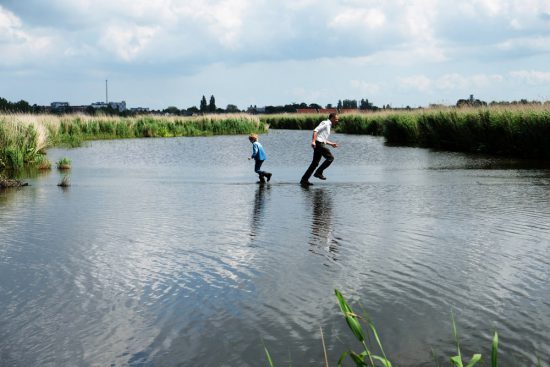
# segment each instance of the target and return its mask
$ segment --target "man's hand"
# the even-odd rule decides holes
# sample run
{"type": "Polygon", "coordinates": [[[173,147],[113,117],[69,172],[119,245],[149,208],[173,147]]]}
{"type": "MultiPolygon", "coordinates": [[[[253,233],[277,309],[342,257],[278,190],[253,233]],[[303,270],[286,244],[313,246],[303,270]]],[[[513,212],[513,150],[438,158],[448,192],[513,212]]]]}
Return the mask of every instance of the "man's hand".
{"type": "Polygon", "coordinates": [[[338,146],[338,144],[336,143],[332,143],[331,146],[335,148],[339,147],[338,146]]]}
{"type": "Polygon", "coordinates": [[[311,144],[312,148],[315,148],[316,146],[316,144],[314,140],[311,144]]]}

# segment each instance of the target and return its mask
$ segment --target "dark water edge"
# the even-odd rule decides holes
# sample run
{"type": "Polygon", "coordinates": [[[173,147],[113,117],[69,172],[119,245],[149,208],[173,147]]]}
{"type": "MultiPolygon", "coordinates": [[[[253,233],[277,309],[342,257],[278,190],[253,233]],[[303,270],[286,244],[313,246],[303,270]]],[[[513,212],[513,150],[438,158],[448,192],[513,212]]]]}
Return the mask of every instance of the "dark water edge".
{"type": "Polygon", "coordinates": [[[243,136],[93,142],[74,150],[53,149],[48,153],[52,162],[65,155],[72,159],[71,186],[64,191],[56,185],[63,175],[57,171],[28,177],[30,188],[0,191],[0,365],[25,366],[123,365],[146,366],[266,366],[262,338],[278,365],[304,366],[322,364],[321,326],[332,366],[347,346],[357,346],[336,305],[334,289],[339,288],[357,312],[363,304],[377,327],[389,359],[398,366],[433,366],[432,347],[443,362],[455,352],[450,315],[454,309],[465,357],[477,351],[488,357],[493,330],[501,335],[501,365],[534,365],[536,352],[548,362],[550,307],[548,274],[550,269],[550,172],[544,167],[523,166],[515,161],[385,146],[380,138],[336,134],[333,139],[341,143],[334,164],[327,171],[328,180],[305,190],[296,183],[311,159],[310,132],[273,131],[259,138],[269,154],[264,167],[275,173],[270,185],[258,186],[248,157],[251,144],[243,136]]]}

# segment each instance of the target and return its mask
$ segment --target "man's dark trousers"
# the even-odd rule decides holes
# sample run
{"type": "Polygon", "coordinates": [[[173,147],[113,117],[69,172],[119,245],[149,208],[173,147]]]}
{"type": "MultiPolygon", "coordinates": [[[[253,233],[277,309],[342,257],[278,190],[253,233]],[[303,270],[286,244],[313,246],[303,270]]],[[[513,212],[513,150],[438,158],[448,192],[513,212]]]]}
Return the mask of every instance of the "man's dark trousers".
{"type": "Polygon", "coordinates": [[[301,182],[307,182],[319,164],[322,157],[326,159],[317,170],[317,174],[318,173],[322,175],[325,169],[330,166],[334,159],[333,155],[327,147],[325,143],[319,142],[317,141],[315,146],[313,155],[313,159],[310,165],[307,170],[302,177],[301,182]]]}

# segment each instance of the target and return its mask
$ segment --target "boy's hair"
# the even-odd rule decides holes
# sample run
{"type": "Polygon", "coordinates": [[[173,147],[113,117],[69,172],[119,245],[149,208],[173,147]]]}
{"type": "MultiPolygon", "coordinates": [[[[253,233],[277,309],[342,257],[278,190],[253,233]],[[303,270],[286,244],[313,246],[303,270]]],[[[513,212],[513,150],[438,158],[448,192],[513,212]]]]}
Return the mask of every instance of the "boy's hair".
{"type": "Polygon", "coordinates": [[[253,133],[249,135],[249,139],[258,140],[258,135],[253,133]]]}

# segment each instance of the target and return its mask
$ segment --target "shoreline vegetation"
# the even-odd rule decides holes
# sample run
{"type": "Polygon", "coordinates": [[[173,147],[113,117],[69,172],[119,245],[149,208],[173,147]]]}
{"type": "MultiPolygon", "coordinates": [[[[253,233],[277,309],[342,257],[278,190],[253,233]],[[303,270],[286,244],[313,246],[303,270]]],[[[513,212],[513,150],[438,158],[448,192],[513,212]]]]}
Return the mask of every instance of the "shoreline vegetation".
{"type": "MultiPolygon", "coordinates": [[[[387,144],[399,146],[413,146],[440,150],[493,155],[508,157],[546,160],[550,159],[550,106],[528,105],[529,106],[428,109],[405,111],[389,111],[366,113],[352,113],[340,114],[340,124],[335,128],[336,132],[351,134],[365,134],[384,137],[387,144]]],[[[275,129],[312,129],[326,116],[317,114],[260,115],[260,120],[275,129]]]]}
{"type": "MultiPolygon", "coordinates": [[[[197,136],[264,133],[270,129],[312,129],[326,116],[322,114],[282,114],[266,115],[232,114],[205,115],[189,117],[144,115],[131,117],[107,116],[90,116],[82,114],[55,115],[39,114],[0,114],[0,171],[14,171],[28,166],[47,170],[52,164],[46,160],[45,152],[47,148],[61,146],[77,147],[87,140],[159,137],[197,136]]],[[[550,160],[550,105],[528,105],[522,106],[425,109],[405,111],[389,111],[362,113],[340,113],[340,123],[334,131],[349,134],[365,134],[384,137],[387,144],[399,146],[414,146],[440,150],[542,160],[550,160]]]]}
{"type": "Polygon", "coordinates": [[[82,114],[58,115],[34,114],[0,114],[0,171],[14,171],[27,167],[35,167],[39,169],[49,169],[52,165],[47,160],[45,154],[47,148],[61,146],[76,147],[88,140],[123,139],[130,138],[157,137],[201,136],[259,133],[267,133],[268,127],[257,116],[242,114],[206,115],[192,117],[170,116],[157,116],[147,115],[131,117],[107,116],[90,116],[82,114]]]}

